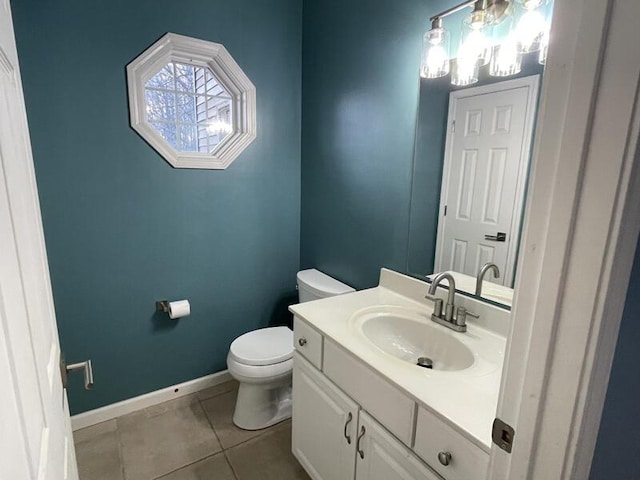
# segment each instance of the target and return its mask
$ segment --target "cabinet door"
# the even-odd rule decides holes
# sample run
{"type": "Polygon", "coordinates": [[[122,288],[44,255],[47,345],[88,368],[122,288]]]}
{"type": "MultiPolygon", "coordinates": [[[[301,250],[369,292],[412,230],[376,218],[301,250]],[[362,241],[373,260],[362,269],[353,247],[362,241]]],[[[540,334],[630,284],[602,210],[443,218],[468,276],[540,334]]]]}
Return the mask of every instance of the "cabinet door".
{"type": "Polygon", "coordinates": [[[299,354],[294,352],[293,381],[292,446],[293,453],[310,476],[315,480],[350,480],[354,478],[355,459],[356,429],[358,422],[358,405],[343,393],[299,354]]]}
{"type": "Polygon", "coordinates": [[[359,419],[358,434],[356,438],[357,450],[356,480],[441,480],[441,477],[424,464],[399,441],[389,433],[365,412],[361,410],[359,419]]]}

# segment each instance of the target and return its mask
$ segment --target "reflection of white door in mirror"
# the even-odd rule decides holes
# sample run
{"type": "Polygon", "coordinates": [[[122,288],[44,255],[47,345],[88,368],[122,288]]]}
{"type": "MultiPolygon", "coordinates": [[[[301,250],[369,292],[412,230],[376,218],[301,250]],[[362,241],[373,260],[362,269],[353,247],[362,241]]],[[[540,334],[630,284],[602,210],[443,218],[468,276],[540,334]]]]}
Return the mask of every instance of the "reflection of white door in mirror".
{"type": "Polygon", "coordinates": [[[454,92],[450,96],[447,134],[435,258],[435,271],[451,270],[475,276],[485,262],[497,263],[502,278],[490,280],[509,287],[513,284],[531,143],[538,91],[539,76],[532,76],[454,92]]]}

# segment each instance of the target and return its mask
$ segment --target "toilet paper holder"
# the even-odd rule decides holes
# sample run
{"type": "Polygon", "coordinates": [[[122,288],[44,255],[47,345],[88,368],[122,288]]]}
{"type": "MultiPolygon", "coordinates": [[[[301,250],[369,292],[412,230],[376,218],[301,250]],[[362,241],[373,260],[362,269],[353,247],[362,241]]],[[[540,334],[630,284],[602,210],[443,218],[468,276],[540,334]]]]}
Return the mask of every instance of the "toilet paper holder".
{"type": "Polygon", "coordinates": [[[156,301],[156,311],[161,311],[165,313],[169,313],[169,301],[167,300],[159,300],[161,301],[156,301]]]}
{"type": "Polygon", "coordinates": [[[190,315],[191,311],[189,302],[186,298],[182,300],[177,300],[173,301],[163,300],[156,301],[156,311],[160,311],[168,314],[169,318],[174,320],[185,317],[190,315]]]}

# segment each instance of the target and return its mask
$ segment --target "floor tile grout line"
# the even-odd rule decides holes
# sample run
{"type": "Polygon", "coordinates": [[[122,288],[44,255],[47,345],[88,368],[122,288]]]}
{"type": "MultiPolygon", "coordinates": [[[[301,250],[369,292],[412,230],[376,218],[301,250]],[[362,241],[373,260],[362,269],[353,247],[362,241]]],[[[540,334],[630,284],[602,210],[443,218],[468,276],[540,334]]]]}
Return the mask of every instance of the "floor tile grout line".
{"type": "MultiPolygon", "coordinates": [[[[193,404],[197,403],[205,417],[218,443],[220,450],[206,455],[193,461],[178,467],[168,472],[163,473],[159,476],[153,479],[156,480],[166,476],[177,471],[188,467],[209,458],[219,454],[223,452],[221,443],[215,430],[212,425],[210,420],[202,404],[202,400],[198,397],[197,392],[192,395],[194,400],[193,404]]],[[[122,451],[122,443],[120,439],[119,425],[118,420],[123,416],[115,418],[118,434],[118,440],[119,454],[124,480],[129,480],[124,463],[122,451]]],[[[168,410],[153,416],[160,416],[168,413],[171,410],[168,410]]],[[[144,412],[148,407],[130,413],[144,412]]],[[[174,401],[176,399],[165,402],[161,402],[164,403],[174,401]]],[[[147,417],[150,421],[153,417],[147,417]]]]}
{"type": "Polygon", "coordinates": [[[254,439],[258,438],[267,433],[274,427],[281,424],[282,422],[276,424],[268,427],[264,429],[258,433],[254,436],[233,445],[225,447],[222,442],[214,425],[206,409],[202,403],[213,398],[232,392],[228,391],[212,397],[206,399],[202,399],[198,398],[200,405],[203,410],[208,421],[220,445],[222,452],[236,447],[254,439]]]}
{"type": "Polygon", "coordinates": [[[120,466],[120,470],[122,475],[122,480],[128,480],[125,468],[123,449],[121,438],[120,425],[118,421],[119,416],[115,418],[116,430],[116,434],[118,449],[118,454],[120,466]]]}
{"type": "Polygon", "coordinates": [[[200,458],[176,468],[168,472],[164,473],[160,476],[155,478],[154,480],[158,480],[179,470],[187,468],[197,463],[217,455],[223,453],[222,445],[216,432],[202,404],[202,400],[197,395],[193,398],[197,401],[196,402],[202,411],[218,443],[220,450],[217,451],[200,458]]]}
{"type": "MultiPolygon", "coordinates": [[[[229,390],[222,391],[216,394],[206,398],[202,398],[200,397],[200,393],[207,390],[208,389],[204,389],[199,391],[194,392],[197,396],[198,400],[202,402],[211,399],[216,398],[223,395],[232,392],[235,388],[235,384],[234,387],[233,387],[229,390]]],[[[234,379],[233,379],[218,385],[223,385],[226,383],[235,383],[234,379]]],[[[209,387],[212,388],[216,388],[214,387],[209,387]]]]}
{"type": "Polygon", "coordinates": [[[219,446],[220,446],[221,452],[224,451],[224,448],[216,430],[211,419],[210,419],[209,415],[204,407],[205,406],[201,403],[204,401],[198,398],[199,405],[202,410],[209,425],[215,436],[219,446]]]}
{"type": "Polygon", "coordinates": [[[263,436],[270,433],[289,419],[286,419],[282,421],[270,426],[263,429],[255,436],[251,437],[231,446],[227,447],[223,447],[223,451],[230,450],[262,437],[263,436]]]}
{"type": "MultiPolygon", "coordinates": [[[[216,456],[225,454],[222,450],[216,452],[189,463],[181,466],[154,478],[153,480],[160,480],[165,477],[183,469],[185,469],[195,464],[216,456]]],[[[225,458],[226,461],[226,455],[225,458]]]]}
{"type": "Polygon", "coordinates": [[[227,450],[223,450],[222,452],[225,457],[226,461],[230,468],[235,480],[239,480],[239,476],[234,467],[232,462],[227,454],[227,450]]]}

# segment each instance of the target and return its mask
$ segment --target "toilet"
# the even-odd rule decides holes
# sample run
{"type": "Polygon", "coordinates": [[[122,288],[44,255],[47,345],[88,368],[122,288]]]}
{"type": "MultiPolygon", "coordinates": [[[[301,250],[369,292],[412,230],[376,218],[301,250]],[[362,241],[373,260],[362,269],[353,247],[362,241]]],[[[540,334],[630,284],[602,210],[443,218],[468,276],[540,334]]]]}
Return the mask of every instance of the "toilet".
{"type": "MultiPolygon", "coordinates": [[[[233,418],[234,425],[247,430],[258,430],[272,425],[291,417],[291,383],[293,359],[293,331],[285,326],[258,329],[244,334],[232,341],[227,358],[228,373],[240,383],[233,418]]],[[[354,289],[315,269],[309,269],[298,272],[297,277],[298,294],[300,303],[352,292],[354,289]]]]}

